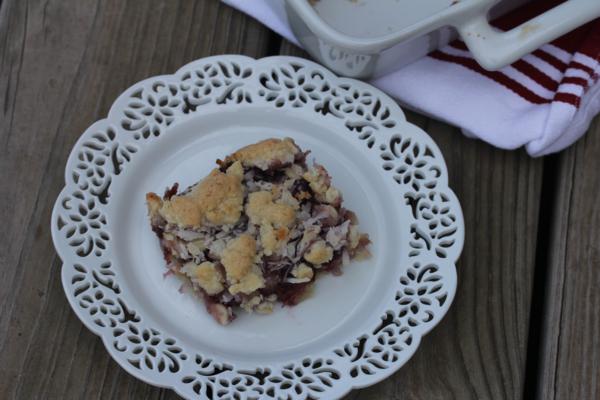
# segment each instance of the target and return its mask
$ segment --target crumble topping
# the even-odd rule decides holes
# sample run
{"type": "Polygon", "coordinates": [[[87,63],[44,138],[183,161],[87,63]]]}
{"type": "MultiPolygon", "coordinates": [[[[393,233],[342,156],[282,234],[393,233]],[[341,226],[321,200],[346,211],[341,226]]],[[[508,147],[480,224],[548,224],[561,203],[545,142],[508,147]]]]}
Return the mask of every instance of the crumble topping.
{"type": "Polygon", "coordinates": [[[293,277],[288,279],[287,282],[292,283],[301,283],[310,282],[314,275],[313,269],[306,264],[302,263],[292,268],[291,273],[293,277]]]}
{"type": "Polygon", "coordinates": [[[256,255],[256,242],[254,238],[248,234],[244,234],[230,241],[222,253],[221,261],[225,269],[228,281],[235,283],[243,279],[250,271],[254,263],[256,255]]]}
{"type": "Polygon", "coordinates": [[[258,225],[263,224],[272,224],[278,226],[290,226],[295,220],[295,209],[290,205],[273,202],[272,193],[265,191],[251,193],[248,197],[248,204],[246,210],[246,212],[251,222],[258,225]]]}
{"type": "Polygon", "coordinates": [[[235,317],[234,308],[238,307],[250,313],[268,314],[277,302],[290,306],[295,305],[307,296],[318,273],[341,274],[341,268],[354,259],[368,256],[369,236],[360,232],[356,215],[342,206],[342,195],[323,166],[315,163],[312,167],[307,166],[306,159],[308,152],[303,152],[291,138],[265,140],[238,150],[223,161],[217,160],[218,168],[213,169],[208,176],[188,189],[178,192],[177,183],[167,190],[162,197],[154,193],[147,193],[146,199],[151,225],[158,238],[168,269],[190,281],[193,288],[204,301],[207,310],[219,324],[229,324],[235,317]]]}
{"type": "Polygon", "coordinates": [[[209,176],[191,189],[189,193],[171,198],[164,201],[159,211],[166,221],[180,226],[201,226],[204,222],[215,225],[234,224],[240,217],[243,207],[242,168],[237,162],[224,173],[215,168],[209,176]]]}
{"type": "Polygon", "coordinates": [[[273,167],[288,165],[294,161],[296,155],[300,153],[300,151],[291,138],[286,138],[282,140],[278,139],[270,139],[262,141],[258,143],[247,146],[237,151],[225,159],[225,163],[232,163],[236,161],[240,161],[244,167],[256,167],[262,170],[266,170],[273,167]]]}
{"type": "Polygon", "coordinates": [[[199,284],[200,287],[205,290],[207,294],[212,295],[216,294],[222,291],[224,288],[223,284],[224,280],[222,275],[216,267],[214,263],[206,261],[198,265],[193,262],[188,262],[183,266],[182,271],[193,281],[199,284]]]}
{"type": "Polygon", "coordinates": [[[274,252],[278,251],[281,247],[287,243],[288,234],[289,230],[285,227],[281,227],[276,229],[270,224],[266,223],[260,226],[260,240],[262,245],[264,249],[264,254],[268,256],[272,255],[274,252]]]}
{"type": "Polygon", "coordinates": [[[324,240],[319,240],[312,244],[307,252],[304,256],[304,259],[309,262],[316,265],[322,264],[330,261],[333,257],[333,249],[327,245],[324,240]]]}

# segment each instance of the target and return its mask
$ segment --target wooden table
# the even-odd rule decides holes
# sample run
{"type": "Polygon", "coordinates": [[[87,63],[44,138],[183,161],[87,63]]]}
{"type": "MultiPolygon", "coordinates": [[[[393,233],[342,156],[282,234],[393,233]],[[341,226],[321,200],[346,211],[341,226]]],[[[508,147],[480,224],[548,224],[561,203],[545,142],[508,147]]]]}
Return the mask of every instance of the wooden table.
{"type": "MultiPolygon", "coordinates": [[[[71,147],[87,126],[106,115],[110,104],[125,88],[146,77],[171,72],[191,60],[215,54],[238,53],[256,57],[278,54],[306,55],[254,21],[214,0],[5,0],[0,2],[0,215],[3,226],[0,235],[0,398],[6,399],[155,399],[178,398],[173,392],[149,386],[128,375],[109,358],[100,340],[81,324],[68,305],[60,283],[60,262],[51,243],[49,224],[52,205],[63,184],[63,170],[71,147]]],[[[522,151],[502,151],[462,136],[457,128],[408,112],[409,119],[430,133],[445,153],[452,186],[462,203],[466,225],[466,243],[459,265],[459,285],[456,299],[447,317],[427,336],[413,359],[395,375],[378,385],[350,393],[349,399],[533,399],[600,399],[600,262],[600,118],[596,118],[586,136],[568,150],[544,159],[531,159],[522,151]]]]}

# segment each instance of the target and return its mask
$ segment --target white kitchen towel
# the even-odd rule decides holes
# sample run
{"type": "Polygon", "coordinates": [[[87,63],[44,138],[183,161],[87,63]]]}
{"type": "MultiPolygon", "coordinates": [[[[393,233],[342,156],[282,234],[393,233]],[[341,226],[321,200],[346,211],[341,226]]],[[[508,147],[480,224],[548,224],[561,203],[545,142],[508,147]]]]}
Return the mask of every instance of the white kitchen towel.
{"type": "MultiPolygon", "coordinates": [[[[486,71],[477,64],[461,41],[456,41],[397,71],[370,82],[393,97],[405,106],[460,127],[467,136],[480,138],[500,148],[513,149],[525,146],[530,155],[539,156],[559,151],[573,143],[586,132],[592,118],[600,112],[600,20],[596,20],[544,46],[507,67],[495,72],[486,71]]],[[[295,44],[299,44],[289,27],[282,0],[222,0],[226,3],[252,16],[295,44]]],[[[529,4],[493,22],[499,29],[506,29],[522,22],[561,1],[543,1],[529,4]]]]}

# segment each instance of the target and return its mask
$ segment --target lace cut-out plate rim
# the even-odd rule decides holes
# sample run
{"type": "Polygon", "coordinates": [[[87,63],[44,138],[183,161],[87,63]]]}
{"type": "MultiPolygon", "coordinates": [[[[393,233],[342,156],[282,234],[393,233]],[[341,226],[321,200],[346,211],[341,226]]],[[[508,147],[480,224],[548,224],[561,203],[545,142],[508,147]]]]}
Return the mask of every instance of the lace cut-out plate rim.
{"type": "Polygon", "coordinates": [[[87,327],[101,337],[110,355],[131,374],[148,383],[173,389],[185,398],[274,398],[341,397],[353,388],[368,386],[392,374],[412,356],[422,337],[439,322],[452,302],[456,288],[455,262],[461,251],[464,238],[464,224],[459,202],[448,187],[446,167],[440,151],[427,134],[405,120],[404,114],[393,100],[368,84],[336,76],[318,64],[299,58],[278,56],[255,60],[245,56],[225,55],[196,60],[172,74],[149,78],[128,88],[114,103],[106,119],[98,121],[86,130],[70,154],[65,173],[66,184],[56,201],[51,222],[53,241],[63,262],[62,275],[64,289],[72,308],[87,327]],[[373,319],[373,325],[365,330],[352,332],[353,340],[344,340],[330,349],[292,359],[285,363],[260,364],[252,370],[218,358],[201,348],[192,348],[144,313],[124,280],[115,251],[114,199],[119,198],[112,190],[120,186],[132,167],[161,137],[175,131],[180,122],[191,121],[206,114],[233,110],[268,111],[281,110],[295,118],[317,120],[336,133],[335,137],[363,154],[374,167],[372,172],[381,177],[398,196],[396,205],[407,219],[398,247],[406,253],[398,263],[398,279],[393,281],[393,290],[373,319]]]}

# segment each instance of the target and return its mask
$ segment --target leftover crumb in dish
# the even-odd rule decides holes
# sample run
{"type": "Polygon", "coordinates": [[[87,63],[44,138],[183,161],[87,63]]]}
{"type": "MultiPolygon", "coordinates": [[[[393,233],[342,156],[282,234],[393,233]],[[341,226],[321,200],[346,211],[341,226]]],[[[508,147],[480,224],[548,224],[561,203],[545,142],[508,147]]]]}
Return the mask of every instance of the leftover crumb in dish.
{"type": "Polygon", "coordinates": [[[279,139],[268,139],[242,148],[222,160],[217,160],[218,167],[212,170],[203,180],[179,193],[177,182],[161,196],[147,192],[146,200],[152,228],[159,239],[168,270],[185,278],[204,301],[207,310],[219,324],[226,325],[235,318],[235,311],[238,307],[248,312],[270,313],[277,302],[287,306],[295,305],[303,299],[319,273],[325,272],[340,275],[341,269],[353,259],[368,256],[369,236],[359,231],[357,215],[342,206],[342,193],[332,185],[330,174],[318,163],[309,168],[306,162],[307,152],[302,151],[291,138],[279,139]]]}

